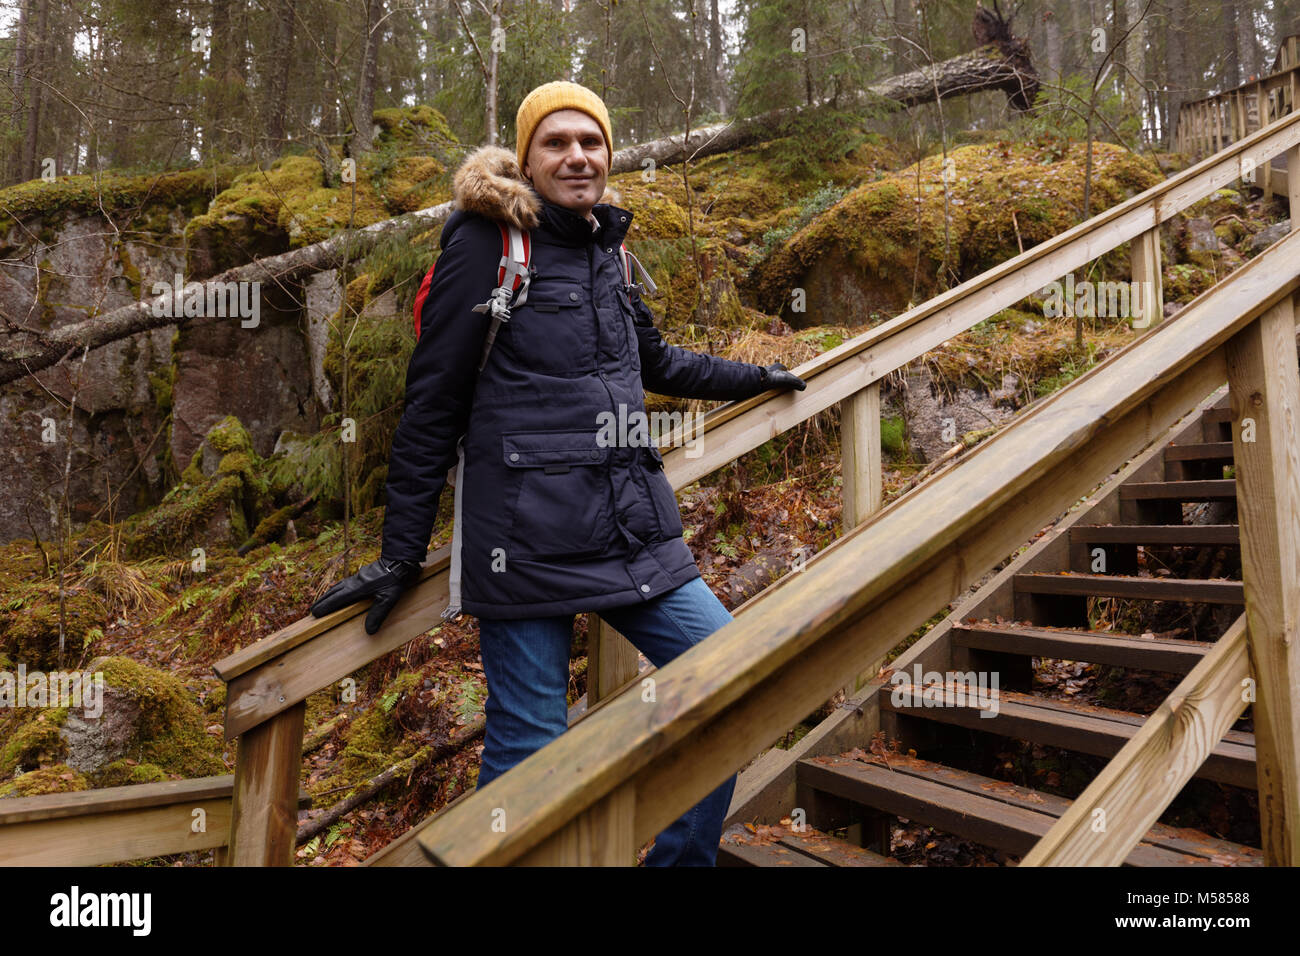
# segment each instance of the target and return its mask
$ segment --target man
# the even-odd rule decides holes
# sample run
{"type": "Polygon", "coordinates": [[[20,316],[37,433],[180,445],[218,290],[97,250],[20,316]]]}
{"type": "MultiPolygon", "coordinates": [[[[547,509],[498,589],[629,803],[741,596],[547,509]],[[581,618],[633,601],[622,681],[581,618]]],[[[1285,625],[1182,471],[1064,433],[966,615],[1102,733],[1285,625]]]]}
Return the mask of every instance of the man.
{"type": "MultiPolygon", "coordinates": [[[[446,476],[458,460],[458,440],[464,435],[460,548],[464,610],[477,616],[488,693],[481,787],[565,731],[570,642],[576,612],[597,612],[659,667],[733,619],[703,581],[683,538],[679,510],[657,449],[646,441],[612,448],[599,438],[601,418],[644,415],[644,387],[663,394],[704,399],[741,399],[772,389],[806,387],[779,363],[765,367],[690,352],[664,343],[634,285],[625,282],[618,253],[633,213],[601,200],[613,154],[607,108],[595,93],[577,84],[556,81],[537,88],[523,100],[517,114],[517,152],[485,146],[467,159],[453,180],[457,208],[440,234],[441,253],[418,308],[420,334],[408,370],[405,407],[391,447],[381,558],[332,588],[311,609],[317,617],[373,595],[365,627],[373,634],[405,589],[417,581],[446,476]],[[476,372],[488,332],[486,313],[472,310],[492,296],[502,257],[501,221],[529,231],[531,284],[499,329],[482,370],[476,372]]],[[[713,865],[734,776],[657,836],[646,865],[713,865]]]]}

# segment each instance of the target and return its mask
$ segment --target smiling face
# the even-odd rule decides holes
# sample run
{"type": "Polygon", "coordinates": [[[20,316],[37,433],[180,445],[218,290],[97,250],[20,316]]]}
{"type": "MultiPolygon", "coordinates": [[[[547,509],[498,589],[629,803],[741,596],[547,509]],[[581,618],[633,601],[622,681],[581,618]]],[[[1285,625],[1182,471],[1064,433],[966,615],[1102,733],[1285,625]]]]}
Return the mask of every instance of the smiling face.
{"type": "Polygon", "coordinates": [[[592,117],[578,110],[564,109],[550,113],[539,123],[529,146],[522,173],[532,181],[538,193],[550,201],[587,217],[604,192],[608,172],[609,156],[601,127],[592,117]]]}

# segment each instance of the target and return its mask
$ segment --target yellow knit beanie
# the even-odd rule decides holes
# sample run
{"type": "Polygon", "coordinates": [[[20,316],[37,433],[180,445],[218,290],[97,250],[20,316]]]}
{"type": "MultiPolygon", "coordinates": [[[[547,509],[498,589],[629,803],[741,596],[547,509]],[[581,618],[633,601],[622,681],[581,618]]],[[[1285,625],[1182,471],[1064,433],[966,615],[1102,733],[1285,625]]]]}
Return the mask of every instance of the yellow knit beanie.
{"type": "Polygon", "coordinates": [[[518,108],[516,124],[517,132],[517,160],[522,171],[535,130],[545,116],[558,110],[567,109],[576,109],[589,115],[599,124],[605,139],[608,154],[612,164],[612,134],[607,108],[599,96],[589,89],[579,84],[565,81],[554,81],[536,87],[523,100],[518,108]]]}

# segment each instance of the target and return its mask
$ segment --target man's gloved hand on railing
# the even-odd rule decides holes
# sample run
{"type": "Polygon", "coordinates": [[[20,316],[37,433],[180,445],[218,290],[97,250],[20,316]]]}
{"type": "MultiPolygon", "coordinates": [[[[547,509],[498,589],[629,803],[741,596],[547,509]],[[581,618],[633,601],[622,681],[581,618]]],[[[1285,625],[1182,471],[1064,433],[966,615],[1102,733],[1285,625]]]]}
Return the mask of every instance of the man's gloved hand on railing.
{"type": "Polygon", "coordinates": [[[776,362],[761,368],[764,389],[794,389],[802,391],[806,388],[806,383],[797,376],[787,370],[781,362],[776,362]]]}
{"type": "Polygon", "coordinates": [[[375,634],[402,594],[419,580],[421,563],[413,560],[389,560],[382,557],[362,567],[354,574],[335,584],[310,607],[312,616],[319,618],[370,596],[374,596],[374,602],[366,616],[365,629],[368,634],[375,634]]]}

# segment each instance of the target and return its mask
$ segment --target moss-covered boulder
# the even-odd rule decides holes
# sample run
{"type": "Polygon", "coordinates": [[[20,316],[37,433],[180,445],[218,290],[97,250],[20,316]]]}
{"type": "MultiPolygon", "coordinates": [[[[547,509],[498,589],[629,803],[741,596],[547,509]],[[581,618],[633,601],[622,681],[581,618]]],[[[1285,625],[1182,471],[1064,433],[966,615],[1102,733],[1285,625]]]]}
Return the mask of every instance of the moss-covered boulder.
{"type": "MultiPolygon", "coordinates": [[[[202,278],[259,257],[323,241],[348,226],[363,227],[407,211],[434,205],[450,196],[450,170],[460,147],[441,115],[427,105],[376,111],[375,121],[380,133],[374,148],[356,163],[355,182],[335,181],[316,155],[281,156],[266,170],[258,169],[238,177],[214,199],[206,214],[193,218],[186,227],[189,278],[202,278]]],[[[336,152],[328,158],[334,173],[343,158],[336,152]]]]}
{"type": "Polygon", "coordinates": [[[127,540],[131,555],[185,554],[193,547],[236,547],[249,538],[251,530],[274,509],[275,485],[269,470],[253,448],[248,432],[236,417],[227,416],[210,429],[182,474],[182,481],[170,490],[159,505],[137,517],[127,540]]]}
{"type": "Polygon", "coordinates": [[[63,590],[61,611],[58,580],[42,576],[14,583],[0,604],[0,652],[15,664],[22,663],[30,670],[52,670],[60,665],[60,633],[62,629],[64,662],[75,660],[102,635],[108,616],[108,610],[101,596],[88,586],[68,581],[63,590]]]}
{"type": "Polygon", "coordinates": [[[62,709],[50,713],[37,712],[33,718],[28,720],[0,746],[0,778],[10,777],[17,772],[35,769],[63,759],[67,749],[58,729],[66,715],[62,709]]]}
{"type": "Polygon", "coordinates": [[[67,765],[90,776],[100,786],[161,779],[160,774],[188,778],[226,773],[218,741],[206,732],[204,714],[194,697],[175,676],[124,657],[106,657],[93,660],[85,670],[103,676],[102,700],[92,707],[68,708],[59,728],[67,765]]]}
{"type": "MultiPolygon", "coordinates": [[[[859,187],[790,238],[757,270],[759,307],[798,325],[851,315],[866,318],[873,312],[891,314],[1008,259],[1074,225],[1081,218],[1087,156],[1085,145],[1043,142],[970,145],[927,158],[918,165],[859,187]],[[795,290],[803,290],[803,312],[793,311],[799,300],[795,290]]],[[[1091,176],[1090,213],[1095,214],[1159,182],[1159,173],[1150,161],[1109,143],[1094,143],[1091,176]]]]}

